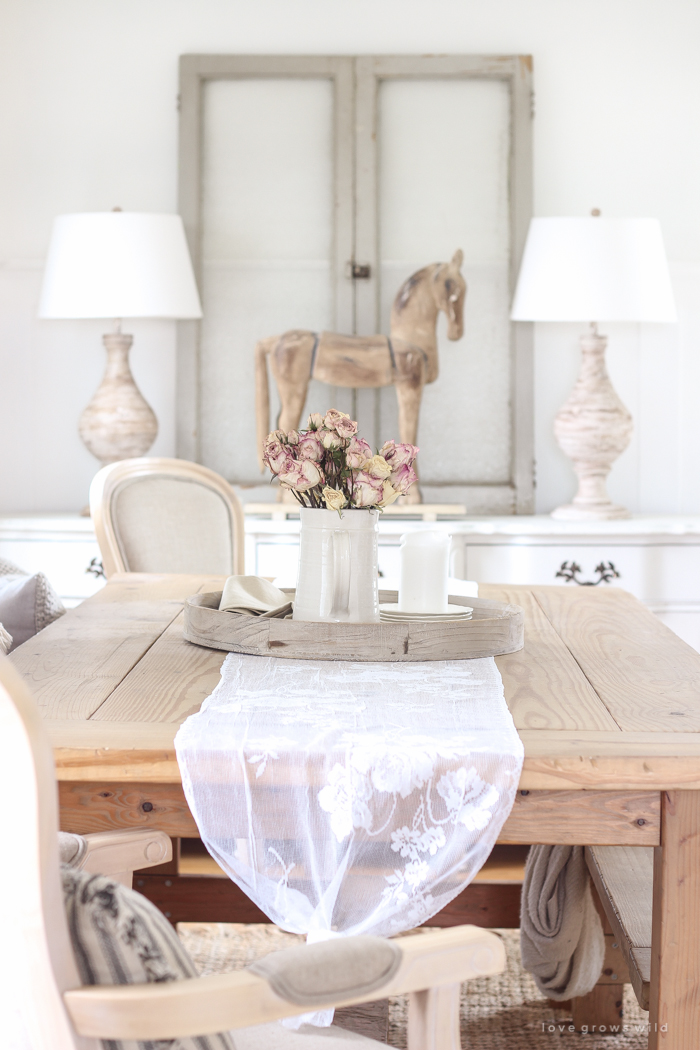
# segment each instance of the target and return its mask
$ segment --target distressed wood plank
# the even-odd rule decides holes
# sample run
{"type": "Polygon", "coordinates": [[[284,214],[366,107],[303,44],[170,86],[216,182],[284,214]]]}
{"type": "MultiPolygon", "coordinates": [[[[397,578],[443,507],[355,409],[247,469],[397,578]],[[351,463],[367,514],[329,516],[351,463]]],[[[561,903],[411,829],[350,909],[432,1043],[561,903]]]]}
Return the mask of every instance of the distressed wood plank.
{"type": "Polygon", "coordinates": [[[129,602],[117,607],[106,602],[91,604],[89,600],[68,613],[14,651],[10,658],[29,685],[43,715],[54,718],[87,719],[129,673],[181,610],[181,603],[170,600],[129,602]]]}
{"type": "Polygon", "coordinates": [[[179,726],[160,723],[47,720],[44,724],[52,744],[58,781],[87,782],[103,779],[114,782],[180,783],[180,774],[173,741],[179,726]]]}
{"type": "Polygon", "coordinates": [[[214,590],[222,587],[226,577],[219,575],[135,573],[114,573],[103,588],[77,608],[90,607],[95,604],[168,599],[178,601],[183,605],[186,598],[203,590],[214,590]]]}
{"type": "Polygon", "coordinates": [[[92,783],[59,783],[60,830],[84,834],[97,831],[143,828],[162,830],[173,837],[198,837],[199,831],[187,805],[181,785],[159,784],[111,784],[103,781],[92,783]]]}
{"type": "Polygon", "coordinates": [[[499,843],[518,844],[624,844],[638,846],[656,845],[660,839],[660,805],[658,792],[554,791],[517,792],[515,804],[499,836],[499,843]]]}
{"type": "Polygon", "coordinates": [[[603,909],[625,958],[630,980],[642,1009],[649,1010],[650,962],[652,935],[653,849],[638,849],[621,846],[611,847],[593,846],[586,849],[587,863],[603,909]]]}
{"type": "Polygon", "coordinates": [[[189,644],[183,640],[183,615],[181,611],[131,672],[92,716],[92,721],[128,722],[145,724],[173,723],[177,726],[191,714],[199,710],[203,701],[219,683],[221,667],[226,656],[223,652],[189,644]]]}
{"type": "Polygon", "coordinates": [[[593,788],[603,790],[625,789],[632,790],[675,788],[700,789],[700,735],[689,733],[578,732],[574,734],[540,730],[519,730],[525,749],[525,759],[519,787],[542,790],[547,789],[593,788]]]}
{"type": "Polygon", "coordinates": [[[700,1028],[700,901],[700,791],[675,791],[662,793],[662,846],[654,852],[654,870],[650,1003],[650,1050],[686,1050],[697,1045],[700,1028]]]}
{"type": "Polygon", "coordinates": [[[619,731],[619,726],[605,707],[548,618],[535,600],[531,588],[494,585],[480,585],[480,594],[490,599],[522,606],[525,613],[525,646],[522,651],[495,658],[503,679],[505,695],[517,729],[542,730],[604,730],[619,731]]]}
{"type": "Polygon", "coordinates": [[[116,576],[99,592],[64,615],[12,653],[10,658],[19,672],[25,677],[45,718],[88,719],[127,675],[180,612],[185,598],[202,587],[210,586],[222,577],[122,574],[116,576]]]}
{"type": "MultiPolygon", "coordinates": [[[[505,844],[566,843],[654,845],[659,843],[659,802],[657,793],[583,792],[533,792],[525,796],[519,795],[498,841],[505,844]]],[[[59,782],[59,792],[62,830],[84,833],[122,828],[149,827],[164,831],[174,837],[196,837],[199,833],[186,801],[181,784],[133,783],[95,782],[59,782]]],[[[280,803],[280,837],[284,836],[285,807],[280,803]]]]}
{"type": "MultiPolygon", "coordinates": [[[[528,730],[520,732],[525,746],[525,760],[519,788],[533,790],[561,789],[634,790],[660,790],[666,788],[700,788],[700,740],[696,734],[579,733],[574,737],[564,733],[528,730]]],[[[86,781],[97,780],[177,783],[181,780],[173,743],[178,723],[136,721],[114,722],[96,720],[86,721],[49,720],[45,722],[53,747],[58,780],[86,781]]]]}
{"type": "Polygon", "coordinates": [[[536,600],[558,632],[603,703],[620,727],[625,731],[700,732],[700,655],[666,627],[634,597],[619,589],[597,590],[591,595],[580,593],[585,588],[537,587],[536,600]]]}

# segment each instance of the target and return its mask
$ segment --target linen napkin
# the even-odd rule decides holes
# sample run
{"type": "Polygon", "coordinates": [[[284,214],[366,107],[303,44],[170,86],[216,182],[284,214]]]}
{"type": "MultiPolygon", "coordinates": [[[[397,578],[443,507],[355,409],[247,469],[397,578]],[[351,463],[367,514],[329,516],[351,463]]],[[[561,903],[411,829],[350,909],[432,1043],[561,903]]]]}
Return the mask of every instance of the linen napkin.
{"type": "Polygon", "coordinates": [[[225,582],[219,609],[239,613],[245,613],[266,618],[283,617],[293,609],[288,595],[264,578],[255,576],[230,576],[225,582]]]}
{"type": "Polygon", "coordinates": [[[593,901],[583,847],[540,845],[531,847],[527,862],[521,901],[521,956],[523,967],[533,975],[539,989],[552,1000],[561,1001],[588,994],[596,984],[602,969],[605,947],[602,925],[593,901]]]}

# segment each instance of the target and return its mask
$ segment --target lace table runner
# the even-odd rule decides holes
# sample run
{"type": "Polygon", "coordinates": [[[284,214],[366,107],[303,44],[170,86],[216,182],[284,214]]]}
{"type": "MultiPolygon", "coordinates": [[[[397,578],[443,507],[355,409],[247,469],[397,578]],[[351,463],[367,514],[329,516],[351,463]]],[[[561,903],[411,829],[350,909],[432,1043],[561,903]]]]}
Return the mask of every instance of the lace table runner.
{"type": "MultiPolygon", "coordinates": [[[[223,663],[221,681],[199,712],[186,720],[174,740],[186,798],[209,852],[236,883],[281,928],[317,940],[340,934],[393,935],[424,923],[467,886],[487,858],[512,807],[522,766],[523,748],[504,700],[502,681],[493,659],[415,663],[374,663],[284,660],[230,653],[223,663]]],[[[329,1011],[315,1022],[330,1023],[329,1011]]]]}

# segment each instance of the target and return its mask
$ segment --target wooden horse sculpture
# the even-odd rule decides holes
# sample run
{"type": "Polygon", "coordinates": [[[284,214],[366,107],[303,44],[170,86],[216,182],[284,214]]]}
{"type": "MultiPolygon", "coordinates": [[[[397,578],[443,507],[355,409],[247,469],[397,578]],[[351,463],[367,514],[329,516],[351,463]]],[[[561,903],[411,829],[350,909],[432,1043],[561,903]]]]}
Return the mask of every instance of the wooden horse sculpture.
{"type": "MultiPolygon", "coordinates": [[[[255,348],[257,439],[261,467],[263,443],[270,429],[270,410],[267,359],[278,389],[281,405],[277,426],[286,432],[298,428],[311,378],[336,386],[355,388],[377,388],[394,384],[397,393],[400,442],[416,444],[422,387],[438,378],[438,356],[436,330],[438,313],[442,310],[448,318],[448,339],[459,340],[463,333],[463,308],[467,285],[460,271],[464,253],[459,249],[449,263],[436,263],[419,270],[407,279],[398,292],[391,311],[390,336],[348,336],[335,333],[294,330],[259,341],[255,348]]],[[[408,502],[420,502],[420,495],[415,484],[406,497],[408,502]]]]}

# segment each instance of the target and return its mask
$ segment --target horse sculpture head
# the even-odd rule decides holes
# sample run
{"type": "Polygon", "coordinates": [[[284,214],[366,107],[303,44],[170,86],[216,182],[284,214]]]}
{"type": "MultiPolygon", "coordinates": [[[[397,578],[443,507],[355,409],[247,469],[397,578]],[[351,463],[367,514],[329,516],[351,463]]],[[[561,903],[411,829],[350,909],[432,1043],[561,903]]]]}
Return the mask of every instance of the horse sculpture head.
{"type": "Polygon", "coordinates": [[[433,277],[433,284],[432,291],[437,308],[445,313],[448,321],[447,335],[450,340],[455,341],[461,339],[464,330],[463,311],[467,288],[466,283],[460,271],[463,259],[463,251],[458,249],[449,263],[437,265],[433,277]]]}
{"type": "Polygon", "coordinates": [[[457,250],[449,263],[435,263],[416,272],[406,279],[397,295],[392,308],[392,336],[399,335],[410,341],[417,341],[412,329],[421,328],[429,322],[433,326],[437,313],[443,310],[448,320],[448,339],[455,341],[463,336],[463,310],[467,287],[460,270],[463,259],[463,251],[457,250]]]}

